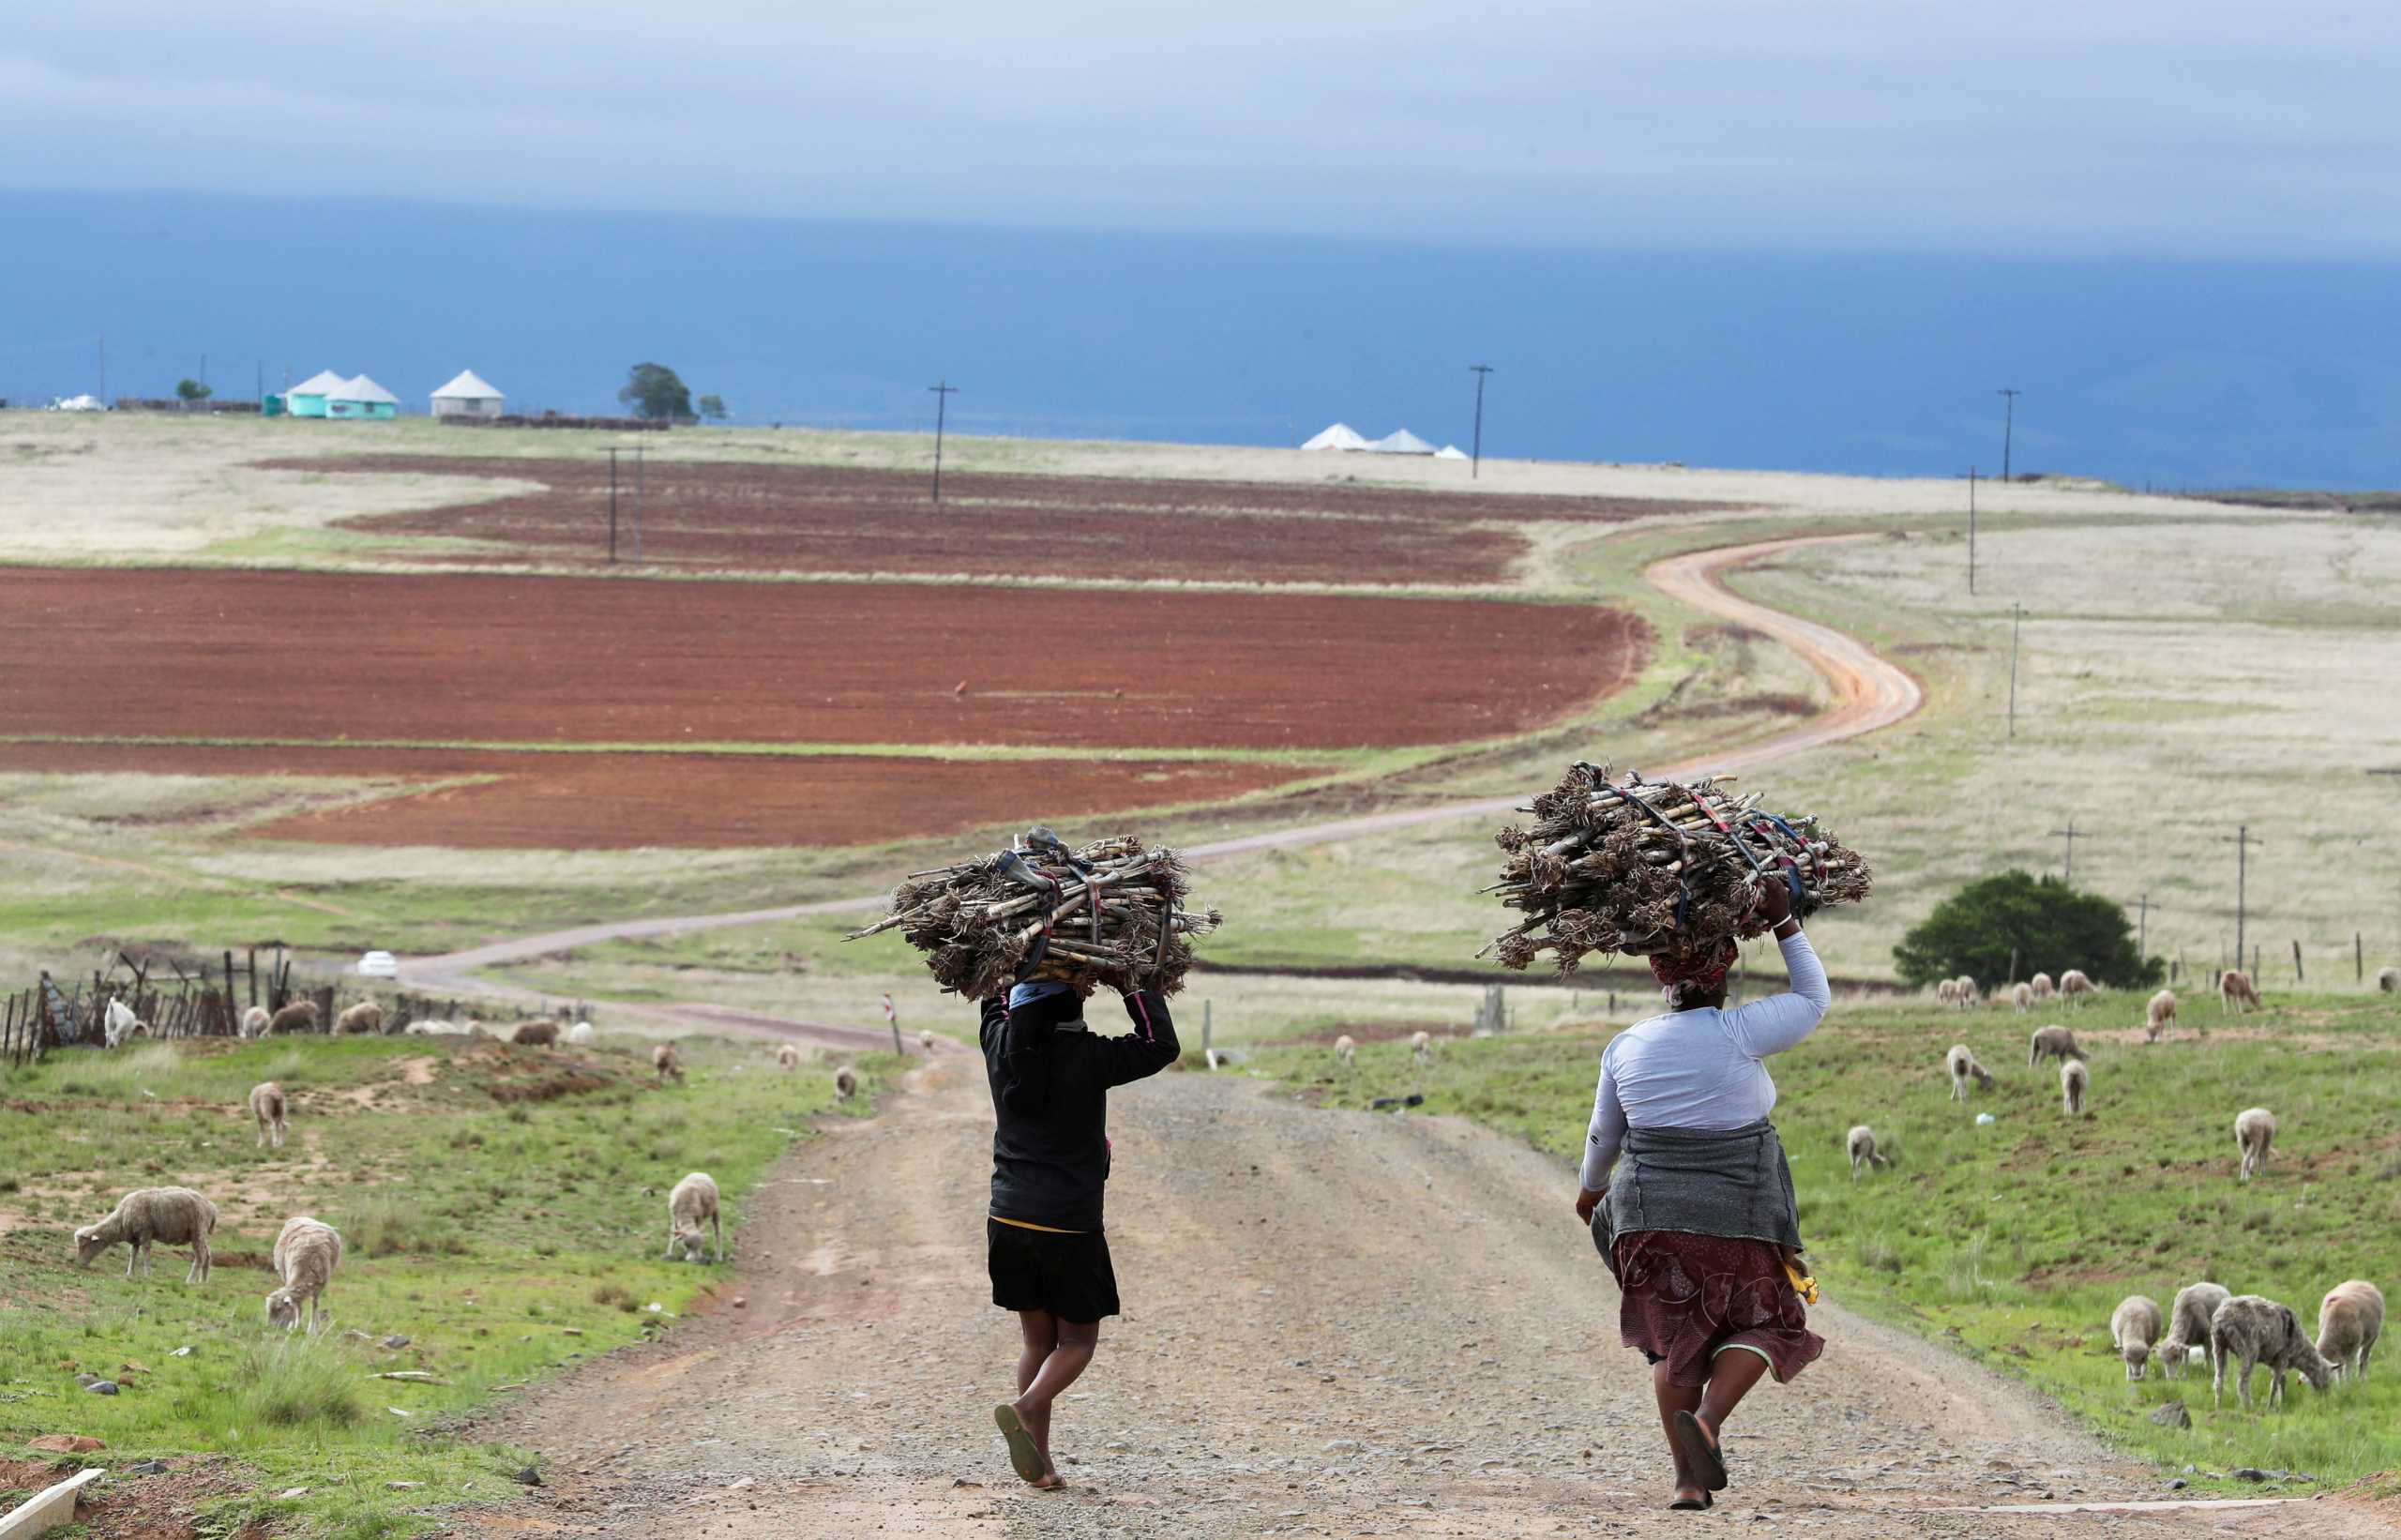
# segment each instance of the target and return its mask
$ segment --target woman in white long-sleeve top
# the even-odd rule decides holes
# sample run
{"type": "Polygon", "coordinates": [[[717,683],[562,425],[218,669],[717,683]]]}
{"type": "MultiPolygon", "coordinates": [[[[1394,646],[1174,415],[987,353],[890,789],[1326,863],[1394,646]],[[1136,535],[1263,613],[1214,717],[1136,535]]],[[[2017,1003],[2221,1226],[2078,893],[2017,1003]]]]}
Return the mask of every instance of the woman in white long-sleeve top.
{"type": "Polygon", "coordinates": [[[1675,1467],[1675,1508],[1706,1508],[1727,1481],[1719,1437],[1725,1419],[1764,1373],[1784,1382],[1820,1354],[1824,1341],[1807,1328],[1794,1261],[1802,1249],[1789,1172],[1769,1115],[1777,1096],[1764,1060],[1805,1040],[1832,1003],[1824,973],[1780,883],[1762,883],[1759,915],[1771,921],[1786,961],[1791,989],[1731,1010],[1724,1009],[1726,975],[1736,955],[1733,943],[1705,956],[1653,959],[1669,1011],[1637,1023],[1608,1042],[1602,1062],[1577,1207],[1622,1285],[1621,1338],[1646,1354],[1675,1467]]]}

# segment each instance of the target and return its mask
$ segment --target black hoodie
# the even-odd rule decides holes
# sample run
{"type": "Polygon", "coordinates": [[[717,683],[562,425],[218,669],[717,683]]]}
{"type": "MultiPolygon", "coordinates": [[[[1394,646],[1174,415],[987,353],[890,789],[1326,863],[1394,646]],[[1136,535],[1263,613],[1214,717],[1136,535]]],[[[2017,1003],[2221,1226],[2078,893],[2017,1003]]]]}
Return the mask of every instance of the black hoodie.
{"type": "Polygon", "coordinates": [[[1175,1061],[1181,1051],[1166,1002],[1157,992],[1142,991],[1123,997],[1133,1031],[1117,1037],[1098,1037],[1081,1024],[1082,1003],[1070,991],[1029,1002],[1012,1013],[1002,997],[983,1002],[980,1038],[997,1117],[989,1213],[994,1216],[1070,1230],[1097,1231],[1103,1230],[1103,1197],[1110,1163],[1105,1124],[1107,1090],[1154,1075],[1175,1061]]]}

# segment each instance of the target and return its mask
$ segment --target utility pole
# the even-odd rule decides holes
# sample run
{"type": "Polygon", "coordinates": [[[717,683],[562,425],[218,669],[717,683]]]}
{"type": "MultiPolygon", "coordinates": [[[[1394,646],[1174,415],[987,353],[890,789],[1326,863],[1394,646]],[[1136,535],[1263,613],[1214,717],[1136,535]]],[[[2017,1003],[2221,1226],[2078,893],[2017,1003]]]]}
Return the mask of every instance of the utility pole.
{"type": "Polygon", "coordinates": [[[2225,842],[2235,842],[2238,847],[2238,899],[2237,910],[2236,967],[2243,966],[2246,906],[2247,852],[2250,845],[2263,842],[2251,840],[2247,833],[2247,825],[2240,825],[2237,836],[2225,842]]]}
{"type": "Polygon", "coordinates": [[[1976,558],[1976,511],[1975,490],[1979,473],[1972,465],[1967,476],[1969,492],[1968,510],[1968,590],[1971,596],[1975,592],[1976,558]]]}
{"type": "Polygon", "coordinates": [[[2014,401],[2021,392],[2015,388],[2004,387],[1998,392],[2005,398],[2004,458],[2001,477],[2006,484],[2010,477],[2012,442],[2014,435],[2014,401]]]}
{"type": "Polygon", "coordinates": [[[1472,458],[1472,479],[1476,479],[1480,473],[1481,414],[1487,375],[1493,371],[1492,367],[1479,364],[1470,368],[1477,376],[1472,458]]]}
{"type": "Polygon", "coordinates": [[[617,498],[618,491],[618,448],[612,446],[606,450],[610,460],[608,562],[613,566],[616,559],[618,511],[617,498]]]}
{"type": "Polygon", "coordinates": [[[2050,836],[2063,838],[2065,841],[2065,857],[2062,881],[2072,885],[2073,868],[2073,848],[2077,838],[2090,838],[2091,835],[2077,831],[2071,817],[2065,828],[2048,831],[2050,836]]]}
{"type": "Polygon", "coordinates": [[[2148,896],[2146,891],[2140,896],[2138,913],[2138,939],[2137,959],[2138,962],[2148,959],[2147,940],[2148,896]]]}
{"type": "Polygon", "coordinates": [[[2013,627],[2010,672],[2008,717],[2008,737],[2014,740],[2018,666],[2020,625],[2022,617],[2022,605],[2013,601],[2013,627]]]}
{"type": "Polygon", "coordinates": [[[940,480],[943,441],[946,415],[946,400],[948,394],[957,393],[958,387],[948,386],[946,380],[929,389],[938,397],[937,432],[935,445],[932,487],[932,502],[940,504],[940,480]]]}

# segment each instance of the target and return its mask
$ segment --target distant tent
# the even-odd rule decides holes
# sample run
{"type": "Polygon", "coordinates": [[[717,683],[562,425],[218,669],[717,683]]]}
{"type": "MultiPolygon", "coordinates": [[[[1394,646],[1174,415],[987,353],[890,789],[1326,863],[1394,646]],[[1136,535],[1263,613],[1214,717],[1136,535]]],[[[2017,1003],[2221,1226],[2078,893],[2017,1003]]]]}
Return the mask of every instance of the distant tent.
{"type": "Polygon", "coordinates": [[[1433,458],[1440,460],[1457,460],[1470,459],[1468,455],[1454,445],[1448,445],[1436,451],[1433,458]]]}
{"type": "Polygon", "coordinates": [[[285,392],[285,402],[290,415],[295,417],[324,417],[328,415],[328,400],[331,393],[344,389],[350,381],[329,370],[321,371],[285,392]]]}
{"type": "Polygon", "coordinates": [[[1402,428],[1386,436],[1364,446],[1368,450],[1379,453],[1432,456],[1437,452],[1434,445],[1402,428]]]}
{"type": "Polygon", "coordinates": [[[1335,450],[1356,451],[1371,448],[1369,441],[1344,423],[1336,422],[1300,445],[1303,450],[1335,450]]]}
{"type": "Polygon", "coordinates": [[[397,415],[399,399],[363,373],[325,392],[325,415],[330,417],[348,419],[388,419],[397,415]]]}
{"type": "Polygon", "coordinates": [[[430,395],[432,414],[436,418],[456,416],[492,417],[501,415],[504,399],[503,394],[470,370],[462,370],[457,377],[430,395]]]}

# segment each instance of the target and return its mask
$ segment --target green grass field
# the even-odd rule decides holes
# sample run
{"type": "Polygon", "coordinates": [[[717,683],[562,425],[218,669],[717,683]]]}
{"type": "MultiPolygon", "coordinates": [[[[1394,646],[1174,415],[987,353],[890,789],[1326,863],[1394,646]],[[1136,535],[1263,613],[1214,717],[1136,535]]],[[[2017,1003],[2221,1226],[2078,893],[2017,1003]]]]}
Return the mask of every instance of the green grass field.
{"type": "MultiPolygon", "coordinates": [[[[1962,1015],[1922,1004],[1843,1007],[1801,1048],[1771,1062],[1781,1095],[1775,1117],[1788,1151],[1817,1276],[1842,1305],[1915,1330],[2028,1381],[2128,1452],[2200,1476],[2245,1466],[2306,1472],[2332,1486],[2401,1467],[2401,1364],[2387,1346],[2364,1381],[2318,1395],[2294,1378],[2284,1411],[2212,1409],[2207,1373],[2130,1383],[2107,1336],[2109,1314],[2126,1294],[2149,1294],[2167,1310],[2178,1287],[2205,1279],[2290,1304],[2314,1336],[2318,1300],[2334,1284],[2356,1276],[2401,1291],[2401,1135],[2393,1125],[2391,1088],[2401,1080],[2401,1004],[2355,996],[2272,996],[2267,1013],[2221,1022],[2214,1003],[2187,1002],[2182,1028],[2156,1046],[2120,1027],[2122,996],[2079,1014],[2092,1080],[2089,1116],[2064,1116],[2055,1064],[2027,1068],[2027,1034],[2040,1019],[1985,1009],[1962,1015]],[[2233,1118],[2252,1105],[2270,1107],[2280,1122],[2274,1159],[2254,1184],[2237,1182],[2233,1118]],[[1965,1107],[1952,1101],[1942,1056],[1955,1041],[1968,1042],[1998,1082],[1965,1107]],[[1871,1124],[1895,1165],[1853,1182],[1842,1142],[1853,1124],[1871,1124]],[[2194,1419],[2189,1432],[2153,1426],[2147,1415],[2168,1399],[2182,1399],[2194,1419]]],[[[1580,1034],[1446,1041],[1422,1073],[1402,1043],[1363,1045],[1355,1073],[1340,1073],[1323,1046],[1267,1048],[1256,1066],[1343,1108],[1422,1088],[1427,1112],[1465,1115],[1511,1132],[1561,1157],[1561,1206],[1570,1202],[1604,1035],[1580,1034]]]]}
{"type": "MultiPolygon", "coordinates": [[[[0,1454],[40,1433],[73,1432],[107,1441],[106,1463],[195,1457],[221,1466],[249,1494],[219,1500],[207,1523],[228,1535],[251,1519],[294,1516],[319,1533],[359,1537],[424,1532],[445,1507],[501,1497],[528,1457],[451,1432],[457,1416],[581,1358],[658,1333],[715,1292],[719,1267],[664,1262],[665,1191],[690,1170],[706,1169],[719,1181],[730,1240],[747,1193],[813,1116],[836,1110],[827,1067],[778,1070],[759,1046],[687,1041],[685,1084],[653,1085],[647,1049],[545,1049],[416,1038],[284,1038],[254,1043],[155,1044],[110,1055],[63,1050],[0,1081],[0,1454]],[[212,1277],[186,1287],[187,1251],[159,1248],[146,1276],[127,1280],[125,1247],[77,1269],[70,1230],[102,1217],[127,1189],[190,1185],[220,1207],[212,1277]],[[325,1298],[335,1325],[311,1340],[265,1328],[268,1257],[283,1217],[311,1213],[342,1231],[346,1253],[325,1298]],[[293,1097],[292,1138],[281,1151],[258,1149],[245,1102],[251,1085],[272,1078],[293,1097]],[[119,1378],[123,1393],[107,1398],[80,1388],[78,1371],[119,1378]],[[440,1384],[370,1379],[385,1371],[430,1372],[440,1384]]],[[[891,1062],[863,1059],[869,1092],[891,1062]]]]}

